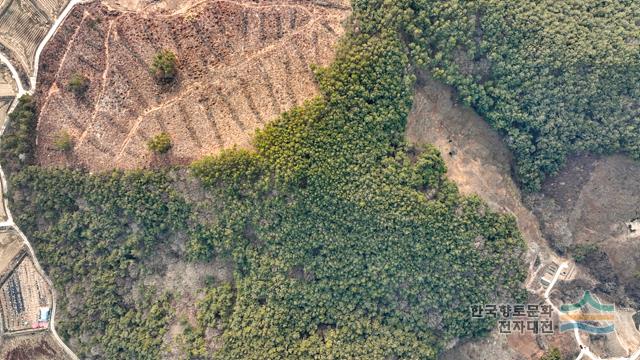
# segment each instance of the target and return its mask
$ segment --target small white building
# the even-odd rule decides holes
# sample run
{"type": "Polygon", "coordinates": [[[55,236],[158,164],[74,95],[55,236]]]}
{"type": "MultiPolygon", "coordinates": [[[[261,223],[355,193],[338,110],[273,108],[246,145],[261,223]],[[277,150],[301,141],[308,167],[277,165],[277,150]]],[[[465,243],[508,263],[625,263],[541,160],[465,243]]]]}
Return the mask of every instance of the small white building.
{"type": "Polygon", "coordinates": [[[39,311],[39,315],[38,320],[40,322],[48,322],[50,318],[50,308],[48,307],[41,307],[39,311]]]}

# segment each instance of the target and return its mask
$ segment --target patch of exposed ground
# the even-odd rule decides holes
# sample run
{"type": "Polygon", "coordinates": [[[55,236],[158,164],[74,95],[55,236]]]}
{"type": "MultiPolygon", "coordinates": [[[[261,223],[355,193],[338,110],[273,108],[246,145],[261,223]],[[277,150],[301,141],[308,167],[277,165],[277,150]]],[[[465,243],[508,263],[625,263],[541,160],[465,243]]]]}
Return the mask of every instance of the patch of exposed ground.
{"type": "Polygon", "coordinates": [[[335,0],[328,2],[203,0],[192,6],[168,10],[154,7],[138,12],[116,10],[100,4],[81,5],[75,8],[43,51],[37,95],[39,112],[37,159],[42,166],[78,166],[93,170],[142,168],[158,163],[183,164],[232,146],[249,147],[253,132],[286,110],[317,94],[317,86],[311,68],[312,64],[327,65],[333,60],[335,43],[344,31],[343,24],[350,12],[347,1],[335,0]],[[178,80],[170,87],[157,85],[149,69],[154,54],[163,49],[171,49],[178,57],[178,80]],[[174,145],[169,154],[161,158],[154,157],[147,148],[148,139],[161,132],[168,132],[174,145]],[[91,80],[87,93],[79,98],[64,89],[70,77],[77,72],[91,80]],[[75,144],[70,154],[58,153],[53,145],[57,134],[64,131],[72,135],[75,144]]]}
{"type": "Polygon", "coordinates": [[[0,230],[0,279],[2,279],[4,273],[12,268],[12,264],[14,259],[19,252],[24,249],[24,243],[22,239],[14,231],[8,230],[0,230]]]}
{"type": "MultiPolygon", "coordinates": [[[[216,259],[206,262],[192,262],[188,260],[185,251],[185,244],[186,236],[178,236],[168,240],[158,248],[154,255],[146,258],[139,263],[131,265],[128,269],[129,278],[121,284],[123,289],[131,289],[124,292],[124,300],[128,303],[133,304],[141,301],[144,291],[150,290],[158,294],[169,294],[171,298],[171,308],[173,313],[164,338],[164,349],[161,358],[169,360],[178,359],[183,355],[180,345],[180,338],[183,334],[186,323],[196,326],[196,309],[197,301],[203,297],[205,289],[209,286],[233,282],[233,266],[228,262],[216,259]]],[[[58,306],[56,313],[56,320],[61,321],[73,316],[74,310],[84,299],[76,296],[67,296],[68,306],[58,306]]],[[[209,350],[217,347],[220,343],[219,334],[213,333],[206,339],[209,350]]],[[[68,339],[68,344],[72,349],[79,347],[84,340],[80,337],[73,337],[68,339]]],[[[97,349],[96,354],[101,352],[97,349]]]]}
{"type": "Polygon", "coordinates": [[[584,271],[589,271],[602,283],[601,288],[612,295],[616,303],[637,307],[640,303],[640,237],[634,221],[640,217],[640,163],[621,155],[607,157],[581,156],[570,159],[559,175],[546,181],[542,194],[532,195],[529,200],[532,207],[541,220],[543,230],[546,236],[559,251],[576,254],[576,247],[589,249],[587,259],[583,264],[584,271]],[[594,256],[599,251],[602,255],[594,256]]]}
{"type": "Polygon", "coordinates": [[[154,0],[102,0],[102,4],[106,5],[107,7],[121,11],[139,11],[160,10],[174,13],[183,11],[204,0],[164,0],[160,1],[154,0]]]}
{"type": "Polygon", "coordinates": [[[69,1],[65,0],[0,0],[0,48],[10,57],[15,60],[14,64],[23,74],[32,75],[36,50],[59,14],[69,1]]]}
{"type": "MultiPolygon", "coordinates": [[[[538,291],[545,291],[540,278],[546,276],[552,278],[555,270],[548,276],[545,270],[554,264],[559,264],[560,260],[550,248],[541,231],[539,220],[523,202],[523,196],[512,177],[511,166],[511,155],[498,134],[479,116],[471,109],[459,104],[455,93],[451,88],[431,79],[420,73],[415,92],[413,108],[409,116],[406,132],[406,138],[410,143],[419,144],[432,143],[441,150],[448,169],[447,176],[456,183],[463,194],[477,194],[495,210],[510,213],[516,217],[519,228],[529,248],[526,261],[530,263],[530,277],[527,281],[528,288],[534,288],[538,291]]],[[[566,355],[576,354],[579,350],[571,333],[537,336],[531,333],[515,334],[507,336],[494,331],[488,338],[481,340],[459,343],[442,355],[442,359],[471,360],[486,359],[491,360],[538,359],[549,347],[558,347],[566,355]]],[[[568,274],[562,275],[561,278],[585,277],[571,266],[568,274]]]]}
{"type": "MultiPolygon", "coordinates": [[[[142,275],[137,282],[146,287],[153,287],[162,293],[167,292],[173,294],[172,307],[174,315],[164,339],[167,351],[162,357],[166,359],[175,359],[181,357],[180,342],[180,337],[183,333],[186,324],[196,325],[196,304],[204,295],[204,291],[207,287],[216,284],[233,282],[233,269],[230,263],[215,259],[209,262],[190,262],[186,260],[184,239],[174,239],[168,247],[162,249],[156,257],[146,260],[143,265],[149,271],[151,275],[142,275]]],[[[217,348],[222,344],[218,334],[206,338],[207,345],[210,350],[217,348]]]]}
{"type": "Polygon", "coordinates": [[[409,116],[406,132],[406,137],[409,142],[415,144],[423,144],[430,143],[436,146],[442,153],[448,169],[447,176],[456,183],[461,192],[465,194],[477,194],[495,210],[513,214],[518,222],[518,226],[529,246],[529,261],[533,260],[536,252],[540,252],[540,256],[551,256],[546,251],[546,243],[541,234],[536,217],[522,204],[520,191],[511,176],[511,155],[498,134],[478,115],[471,109],[458,103],[452,89],[421,73],[415,91],[413,108],[409,116]]]}
{"type": "Polygon", "coordinates": [[[544,336],[540,335],[536,336],[532,334],[515,334],[507,335],[494,332],[486,338],[468,342],[461,343],[439,356],[438,360],[539,360],[546,350],[553,348],[565,349],[562,352],[566,359],[575,358],[577,351],[572,349],[576,347],[571,333],[557,334],[544,336]]]}
{"type": "Polygon", "coordinates": [[[40,332],[31,334],[16,336],[8,336],[0,337],[0,360],[67,360],[69,357],[50,334],[49,332],[40,332]]]}

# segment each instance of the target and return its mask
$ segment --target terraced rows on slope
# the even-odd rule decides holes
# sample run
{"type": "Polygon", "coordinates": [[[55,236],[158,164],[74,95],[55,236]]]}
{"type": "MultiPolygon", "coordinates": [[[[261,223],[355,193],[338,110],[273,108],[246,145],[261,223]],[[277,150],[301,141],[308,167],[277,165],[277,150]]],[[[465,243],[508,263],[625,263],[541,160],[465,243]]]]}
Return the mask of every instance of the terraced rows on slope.
{"type": "Polygon", "coordinates": [[[15,64],[23,74],[30,75],[33,70],[36,49],[45,36],[60,12],[69,1],[67,0],[0,0],[0,44],[4,52],[16,60],[15,64]]]}
{"type": "Polygon", "coordinates": [[[332,60],[336,41],[344,31],[343,24],[350,11],[345,2],[275,1],[234,1],[214,0],[200,2],[187,10],[175,13],[161,12],[120,12],[95,3],[76,7],[43,52],[38,88],[39,114],[37,156],[39,164],[46,166],[72,165],[100,171],[114,167],[128,169],[146,167],[159,160],[147,151],[146,144],[151,137],[163,131],[170,133],[174,146],[164,162],[181,164],[232,146],[249,147],[253,132],[281,112],[301,103],[318,92],[310,64],[326,65],[332,60]],[[154,54],[161,49],[170,49],[178,55],[179,79],[171,89],[164,89],[157,85],[148,69],[154,54]],[[77,98],[63,87],[75,72],[90,78],[90,87],[84,99],[77,98]],[[54,149],[53,141],[62,130],[74,137],[74,148],[71,154],[62,154],[54,149]]]}

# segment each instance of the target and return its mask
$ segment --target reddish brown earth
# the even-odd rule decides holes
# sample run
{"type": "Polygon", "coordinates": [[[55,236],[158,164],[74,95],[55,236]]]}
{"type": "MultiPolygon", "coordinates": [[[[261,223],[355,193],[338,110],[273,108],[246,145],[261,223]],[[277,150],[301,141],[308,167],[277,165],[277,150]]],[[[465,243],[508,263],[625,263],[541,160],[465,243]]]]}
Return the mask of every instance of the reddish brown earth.
{"type": "Polygon", "coordinates": [[[310,64],[328,65],[334,57],[334,44],[344,31],[343,24],[350,12],[346,1],[321,2],[305,1],[238,1],[206,0],[174,12],[161,9],[137,12],[112,9],[96,3],[76,7],[43,51],[37,94],[39,109],[37,156],[39,164],[45,166],[76,166],[96,170],[119,168],[129,169],[149,166],[156,162],[183,164],[231,146],[250,147],[253,132],[282,112],[317,94],[317,87],[310,64]],[[148,70],[155,52],[168,48],[178,55],[178,81],[170,87],[158,85],[148,70]],[[174,146],[168,155],[160,159],[150,155],[146,144],[151,137],[163,131],[170,134],[174,146]],[[75,72],[90,78],[90,87],[84,98],[78,98],[63,88],[75,72]],[[74,147],[70,154],[61,153],[53,147],[54,138],[62,131],[68,132],[74,138],[74,147]]]}

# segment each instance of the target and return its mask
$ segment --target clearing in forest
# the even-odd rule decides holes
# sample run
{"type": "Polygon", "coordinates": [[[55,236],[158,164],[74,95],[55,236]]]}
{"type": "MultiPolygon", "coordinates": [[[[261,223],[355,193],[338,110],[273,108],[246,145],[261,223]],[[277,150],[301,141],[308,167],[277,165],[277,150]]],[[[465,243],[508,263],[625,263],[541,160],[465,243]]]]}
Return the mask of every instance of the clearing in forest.
{"type": "Polygon", "coordinates": [[[335,42],[344,32],[343,24],[350,12],[347,1],[320,2],[270,1],[229,1],[211,0],[173,11],[155,8],[150,10],[130,11],[98,4],[80,5],[73,10],[43,52],[37,95],[39,114],[37,154],[38,164],[45,166],[74,166],[97,170],[116,168],[130,169],[146,167],[157,162],[182,164],[233,146],[248,147],[254,131],[276,116],[318,93],[311,64],[326,65],[333,59],[335,42]],[[169,50],[177,56],[177,79],[171,84],[159,84],[149,69],[155,54],[163,50],[169,50]],[[161,133],[168,133],[172,143],[171,151],[161,156],[153,155],[147,148],[148,140],[161,133]],[[88,81],[88,86],[81,96],[69,90],[69,79],[78,74],[88,81]],[[61,133],[72,140],[73,146],[65,152],[55,145],[61,133]]]}

